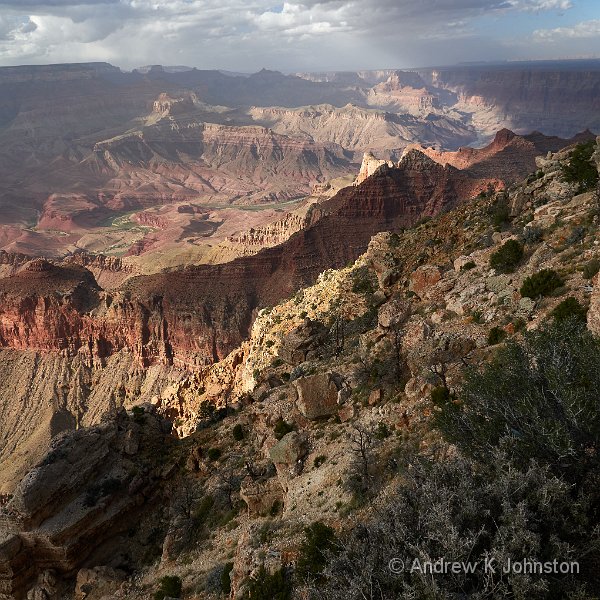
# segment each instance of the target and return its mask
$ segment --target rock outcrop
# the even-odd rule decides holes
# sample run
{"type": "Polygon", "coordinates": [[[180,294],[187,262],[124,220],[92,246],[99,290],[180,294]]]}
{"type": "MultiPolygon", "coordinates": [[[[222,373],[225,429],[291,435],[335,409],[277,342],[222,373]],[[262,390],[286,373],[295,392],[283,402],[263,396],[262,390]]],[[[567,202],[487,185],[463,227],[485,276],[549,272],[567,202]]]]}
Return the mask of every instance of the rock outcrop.
{"type": "Polygon", "coordinates": [[[155,499],[159,483],[169,477],[171,472],[168,466],[156,468],[156,453],[164,455],[168,452],[170,424],[165,424],[147,410],[131,416],[123,412],[114,420],[89,430],[83,430],[55,439],[48,455],[22,481],[8,504],[2,510],[0,525],[0,597],[25,598],[33,580],[49,570],[64,576],[73,575],[87,560],[113,567],[139,564],[144,552],[143,544],[137,547],[133,537],[129,537],[127,550],[117,551],[119,536],[126,536],[132,525],[155,499]]]}

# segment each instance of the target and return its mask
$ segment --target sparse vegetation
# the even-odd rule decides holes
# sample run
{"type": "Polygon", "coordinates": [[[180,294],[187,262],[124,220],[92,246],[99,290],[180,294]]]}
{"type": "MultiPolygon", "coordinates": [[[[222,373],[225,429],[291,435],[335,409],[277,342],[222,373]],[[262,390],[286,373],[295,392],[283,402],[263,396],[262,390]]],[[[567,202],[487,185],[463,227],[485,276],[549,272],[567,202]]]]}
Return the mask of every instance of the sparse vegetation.
{"type": "Polygon", "coordinates": [[[182,589],[182,581],[180,577],[176,576],[165,576],[160,579],[160,588],[154,595],[154,600],[162,600],[167,597],[176,598],[180,598],[182,589]]]}
{"type": "Polygon", "coordinates": [[[495,326],[489,331],[487,341],[490,346],[496,345],[500,343],[506,336],[506,332],[502,328],[495,326]]]}
{"type": "Polygon", "coordinates": [[[329,554],[335,551],[336,536],[334,530],[321,522],[315,522],[304,530],[305,538],[300,548],[296,569],[296,574],[303,580],[314,580],[321,576],[328,561],[329,554]]]}
{"type": "Polygon", "coordinates": [[[589,142],[578,144],[575,148],[568,163],[562,167],[563,174],[563,178],[566,182],[576,184],[579,193],[584,192],[594,188],[598,182],[598,171],[595,164],[591,161],[595,148],[595,140],[590,140],[589,142]]]}
{"type": "Polygon", "coordinates": [[[587,310],[583,307],[577,299],[573,297],[568,297],[559,304],[556,307],[552,312],[554,319],[558,321],[563,321],[569,319],[574,319],[585,322],[587,314],[587,310]]]}
{"type": "Polygon", "coordinates": [[[292,588],[291,582],[284,569],[282,568],[272,573],[268,572],[263,564],[254,576],[252,576],[248,582],[248,600],[291,600],[292,588]]]}
{"type": "Polygon", "coordinates": [[[508,240],[495,252],[491,255],[490,262],[490,266],[500,273],[512,273],[523,257],[523,248],[521,244],[515,240],[508,240]]]}
{"type": "Polygon", "coordinates": [[[544,269],[525,279],[520,289],[521,296],[534,299],[544,296],[549,296],[557,289],[563,286],[564,283],[561,277],[553,269],[544,269]]]}

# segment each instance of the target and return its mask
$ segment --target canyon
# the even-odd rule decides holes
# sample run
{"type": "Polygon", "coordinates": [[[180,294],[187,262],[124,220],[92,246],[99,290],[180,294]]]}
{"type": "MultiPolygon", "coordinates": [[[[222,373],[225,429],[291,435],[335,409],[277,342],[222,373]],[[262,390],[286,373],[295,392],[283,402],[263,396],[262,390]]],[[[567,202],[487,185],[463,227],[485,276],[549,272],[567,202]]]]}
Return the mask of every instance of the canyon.
{"type": "MultiPolygon", "coordinates": [[[[308,454],[305,435],[321,417],[371,422],[391,389],[370,385],[381,366],[369,360],[394,342],[404,362],[393,391],[404,404],[385,406],[386,424],[401,431],[427,401],[433,384],[423,373],[430,353],[449,355],[451,382],[465,351],[487,356],[482,331],[491,324],[511,335],[519,318],[538,323],[555,308],[555,300],[535,302],[520,297],[517,282],[541,266],[560,267],[572,254],[579,270],[596,257],[592,191],[580,191],[561,176],[575,145],[593,145],[598,130],[600,71],[597,61],[561,61],[426,69],[284,74],[265,70],[249,75],[156,66],[126,72],[105,63],[0,68],[0,379],[0,597],[55,599],[77,579],[78,599],[88,598],[86,584],[103,579],[118,597],[145,597],[127,575],[149,559],[176,565],[187,521],[172,514],[191,478],[206,477],[215,495],[224,485],[207,453],[222,442],[217,427],[219,410],[232,410],[245,429],[257,428],[237,493],[246,504],[250,537],[253,519],[279,503],[288,516],[292,506],[303,507],[307,490],[316,497],[305,505],[316,515],[319,491],[336,485],[336,468],[326,466],[327,480],[299,481],[296,470],[308,454]],[[513,278],[490,272],[487,266],[491,252],[510,239],[530,239],[526,261],[513,278]],[[280,447],[272,427],[290,414],[298,426],[280,447]],[[131,555],[109,558],[116,545],[131,543],[131,555]],[[436,335],[446,346],[431,350],[436,335]]],[[[587,283],[573,266],[564,277],[581,303],[593,291],[589,320],[596,329],[597,279],[587,283]]],[[[237,550],[221,540],[236,558],[231,580],[238,593],[251,570],[243,535],[237,550]]],[[[349,440],[336,449],[344,469],[349,440]]],[[[323,444],[315,434],[310,453],[323,444]]],[[[333,511],[334,498],[325,497],[324,504],[333,511]]]]}
{"type": "Polygon", "coordinates": [[[598,72],[594,61],[559,62],[326,74],[286,75],[266,70],[246,76],[194,69],[153,67],[126,72],[105,63],[0,68],[0,249],[10,253],[61,259],[79,253],[117,257],[133,273],[151,273],[181,265],[226,261],[246,253],[246,249],[228,244],[231,238],[280,220],[288,202],[301,211],[314,201],[314,188],[356,174],[365,151],[396,162],[413,143],[442,152],[485,146],[502,127],[521,135],[536,131],[569,139],[580,131],[598,129],[596,95],[598,72]]]}
{"type": "MultiPolygon", "coordinates": [[[[181,577],[187,597],[217,598],[223,588],[210,588],[211,574],[226,569],[231,597],[242,598],[259,566],[298,568],[304,528],[319,519],[333,524],[337,535],[352,517],[363,522],[376,511],[369,502],[358,505],[345,479],[351,480],[358,433],[381,432],[369,450],[377,495],[395,494],[395,479],[406,474],[383,466],[413,442],[421,450],[438,447],[432,424],[436,411],[435,392],[443,384],[458,390],[467,365],[487,364],[501,345],[490,334],[518,343],[528,332],[541,331],[568,297],[584,309],[579,327],[598,332],[597,199],[594,188],[584,192],[561,176],[575,149],[571,147],[536,158],[536,175],[507,188],[494,178],[481,179],[411,148],[396,165],[384,162],[358,185],[346,187],[324,203],[319,214],[280,245],[223,265],[194,266],[178,272],[133,276],[113,292],[105,292],[81,265],[59,265],[40,259],[11,265],[16,272],[0,281],[2,304],[2,366],[15,365],[3,372],[13,395],[3,399],[3,421],[14,419],[15,391],[32,370],[36,374],[29,389],[60,383],[63,390],[53,409],[35,405],[35,394],[16,396],[22,404],[20,428],[32,417],[40,435],[14,457],[33,461],[29,473],[2,490],[0,517],[0,594],[20,600],[29,595],[141,599],[153,594],[165,575],[181,577]],[[524,292],[523,281],[548,268],[561,274],[557,293],[533,299],[524,292]],[[511,242],[524,250],[512,271],[492,267],[494,255],[511,242]],[[175,369],[176,359],[198,360],[190,369],[175,369]],[[216,332],[207,347],[193,345],[210,331],[216,332]],[[48,452],[35,457],[36,444],[47,444],[48,452]],[[225,327],[240,331],[226,340],[225,327]],[[239,319],[254,312],[247,325],[239,319]],[[18,322],[17,306],[25,311],[18,322]],[[111,406],[102,405],[109,393],[111,406]]],[[[503,131],[496,141],[514,139],[503,131]]]]}

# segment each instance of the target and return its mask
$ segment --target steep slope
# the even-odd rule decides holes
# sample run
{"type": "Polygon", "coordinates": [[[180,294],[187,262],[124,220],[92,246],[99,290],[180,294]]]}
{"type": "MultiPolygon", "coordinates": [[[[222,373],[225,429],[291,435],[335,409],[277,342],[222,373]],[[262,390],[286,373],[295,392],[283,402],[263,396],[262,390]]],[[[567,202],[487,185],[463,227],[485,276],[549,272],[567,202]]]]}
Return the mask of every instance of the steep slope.
{"type": "MultiPolygon", "coordinates": [[[[180,577],[185,597],[214,600],[224,593],[240,598],[247,594],[250,577],[261,582],[261,566],[285,579],[295,570],[297,575],[307,555],[305,528],[317,522],[329,525],[336,537],[360,522],[362,533],[425,457],[446,464],[456,452],[433,428],[433,418],[440,410],[440,396],[454,401],[464,379],[465,366],[485,366],[505,340],[520,341],[526,330],[538,330],[555,318],[553,311],[567,299],[580,323],[587,312],[588,327],[598,334],[599,308],[597,201],[594,191],[579,192],[577,186],[563,181],[562,169],[570,160],[570,150],[538,159],[539,177],[502,192],[481,196],[403,232],[376,234],[359,260],[341,269],[322,273],[315,284],[258,315],[248,341],[223,360],[193,374],[164,392],[156,407],[144,406],[128,414],[121,412],[101,426],[57,438],[50,453],[21,483],[0,514],[0,589],[21,598],[34,593],[124,597],[141,600],[156,592],[164,575],[180,577]],[[550,293],[531,298],[521,286],[532,276],[552,269],[562,280],[550,293]],[[509,242],[521,244],[522,256],[508,268],[492,258],[509,242]],[[161,414],[173,419],[184,440],[165,440],[161,414]],[[123,536],[128,517],[138,523],[123,536]],[[119,552],[125,542],[133,549],[128,557],[119,552]],[[495,220],[500,209],[509,211],[503,222],[495,220]],[[139,551],[145,545],[150,555],[145,562],[139,551]]],[[[558,483],[554,476],[543,490],[543,511],[558,483]]],[[[448,499],[462,503],[455,477],[450,479],[448,499]]],[[[536,499],[541,468],[527,469],[536,499]]],[[[299,593],[308,592],[301,576],[292,580],[299,593]]],[[[433,481],[432,500],[439,496],[440,479],[433,481]]],[[[472,535],[470,504],[464,531],[472,535]]],[[[391,178],[383,173],[367,179],[365,183],[391,178]]],[[[529,531],[534,538],[539,521],[533,518],[529,531]]],[[[583,580],[597,586],[597,571],[583,580]]],[[[523,485],[516,485],[507,496],[516,495],[523,485]]],[[[419,514],[431,514],[430,501],[419,514]]],[[[515,524],[506,533],[512,543],[515,524]]],[[[554,578],[553,585],[571,583],[554,578]]],[[[522,572],[514,585],[523,585],[522,572]]],[[[463,524],[451,521],[452,530],[463,524]]]]}
{"type": "Polygon", "coordinates": [[[499,178],[508,183],[517,181],[533,172],[536,167],[536,158],[549,152],[556,152],[561,149],[580,142],[592,141],[596,138],[589,130],[579,134],[568,140],[553,136],[546,136],[538,132],[525,135],[518,135],[506,128],[497,132],[492,142],[483,148],[461,148],[455,152],[449,151],[445,152],[419,146],[410,146],[415,147],[440,164],[449,164],[461,170],[467,169],[475,176],[481,176],[485,173],[493,173],[499,178]]]}
{"type": "Polygon", "coordinates": [[[314,280],[324,269],[341,267],[364,252],[372,235],[384,229],[400,229],[479,194],[494,181],[474,179],[450,166],[442,167],[416,151],[407,154],[398,167],[368,179],[361,186],[347,188],[312,209],[310,223],[280,245],[226,264],[200,266],[149,276],[134,276],[119,289],[108,292],[99,288],[90,271],[77,265],[60,266],[38,259],[18,268],[14,275],[0,279],[0,345],[18,353],[4,355],[7,378],[17,369],[24,370],[13,387],[6,387],[0,398],[7,432],[3,441],[8,453],[24,457],[7,469],[4,484],[8,489],[23,466],[41,455],[51,431],[74,428],[88,417],[95,423],[102,413],[128,402],[132,394],[155,395],[157,382],[177,381],[181,370],[194,370],[223,358],[247,337],[258,309],[274,304],[314,280]],[[44,360],[46,354],[60,353],[61,359],[44,360]],[[112,383],[119,392],[107,393],[112,383]],[[28,382],[39,382],[29,388],[28,382]]]}

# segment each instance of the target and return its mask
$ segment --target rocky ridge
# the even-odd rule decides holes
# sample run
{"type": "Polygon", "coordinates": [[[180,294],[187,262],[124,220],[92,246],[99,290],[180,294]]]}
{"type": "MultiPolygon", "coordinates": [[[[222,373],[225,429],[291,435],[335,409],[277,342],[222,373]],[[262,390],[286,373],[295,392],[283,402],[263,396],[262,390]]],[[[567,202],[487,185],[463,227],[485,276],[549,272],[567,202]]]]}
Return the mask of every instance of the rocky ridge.
{"type": "MultiPolygon", "coordinates": [[[[181,577],[186,598],[217,598],[222,588],[213,584],[214,575],[228,569],[232,597],[242,598],[249,579],[263,564],[269,569],[292,568],[297,560],[302,528],[318,519],[342,530],[349,516],[362,522],[395,481],[383,467],[403,448],[411,444],[434,451],[436,442],[431,433],[432,390],[443,384],[453,390],[460,384],[465,364],[483,364],[493,352],[496,344],[544,324],[564,298],[575,298],[587,312],[588,327],[597,332],[600,312],[597,273],[600,241],[597,237],[598,202],[595,190],[580,193],[576,185],[563,182],[562,166],[569,161],[571,149],[539,158],[537,175],[504,191],[487,193],[405,231],[377,233],[363,255],[350,266],[322,273],[317,282],[257,316],[249,340],[224,359],[164,390],[156,404],[157,413],[168,416],[184,439],[176,443],[187,468],[174,483],[175,495],[168,501],[161,557],[134,579],[111,573],[111,561],[66,568],[55,558],[43,566],[56,569],[59,582],[74,590],[73,572],[78,568],[77,582],[89,582],[88,597],[143,599],[157,589],[158,579],[167,574],[181,577]],[[373,459],[381,470],[372,476],[378,493],[369,504],[356,504],[348,485],[359,432],[374,431],[373,459]],[[554,269],[563,283],[552,294],[532,299],[519,292],[526,278],[545,269],[554,269]],[[510,273],[490,267],[491,257],[511,239],[521,243],[524,254],[510,273]],[[202,519],[192,516],[185,499],[197,510],[204,506],[202,519]]],[[[8,503],[8,512],[21,506],[30,486],[53,471],[41,463],[8,503]]],[[[24,594],[36,584],[31,577],[19,581],[10,574],[3,577],[24,594]]],[[[68,500],[48,511],[60,515],[68,500]]],[[[8,574],[5,548],[0,572],[8,574]]],[[[133,415],[115,420],[123,425],[137,418],[133,415]]],[[[7,556],[18,556],[12,545],[7,556]]],[[[77,449],[66,447],[68,457],[77,449]]],[[[113,458],[104,465],[121,463],[113,458]]],[[[42,583],[51,576],[42,572],[42,583]]]]}

